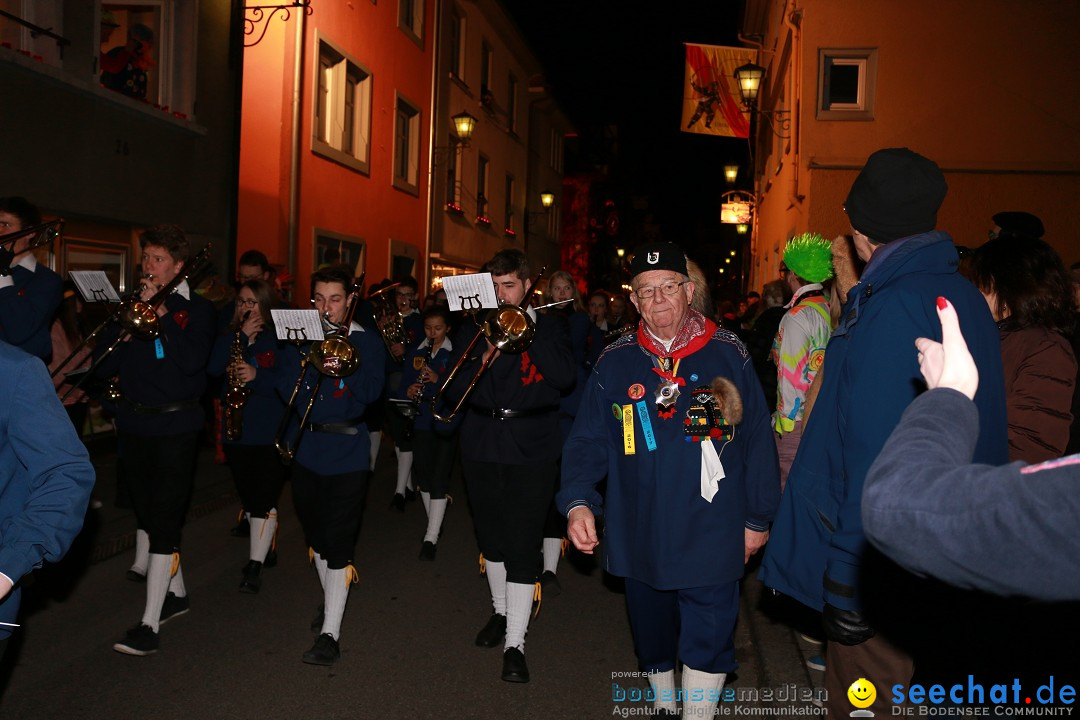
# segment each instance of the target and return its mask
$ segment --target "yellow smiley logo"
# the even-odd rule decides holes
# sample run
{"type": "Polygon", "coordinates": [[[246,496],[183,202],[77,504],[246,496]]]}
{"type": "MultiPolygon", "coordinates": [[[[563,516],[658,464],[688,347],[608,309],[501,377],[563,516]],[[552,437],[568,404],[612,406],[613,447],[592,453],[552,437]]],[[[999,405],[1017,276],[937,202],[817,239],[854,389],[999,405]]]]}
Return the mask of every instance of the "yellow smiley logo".
{"type": "Polygon", "coordinates": [[[852,683],[847,692],[848,699],[853,706],[857,708],[864,709],[872,705],[876,697],[876,689],[874,685],[865,678],[860,678],[852,683]]]}

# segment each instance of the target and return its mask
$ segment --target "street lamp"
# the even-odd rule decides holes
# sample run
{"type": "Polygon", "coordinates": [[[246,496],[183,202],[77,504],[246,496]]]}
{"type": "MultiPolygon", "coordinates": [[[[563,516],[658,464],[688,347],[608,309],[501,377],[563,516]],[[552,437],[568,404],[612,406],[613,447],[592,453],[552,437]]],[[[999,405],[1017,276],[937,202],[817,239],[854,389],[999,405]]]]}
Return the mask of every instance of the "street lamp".
{"type": "Polygon", "coordinates": [[[460,145],[463,147],[467,147],[474,131],[477,118],[464,111],[451,117],[451,120],[460,145]]]}
{"type": "MultiPolygon", "coordinates": [[[[752,115],[765,75],[765,68],[752,63],[747,63],[735,69],[734,75],[739,87],[744,112],[752,115]]],[[[790,134],[786,134],[790,129],[790,110],[778,110],[770,111],[758,110],[757,112],[766,119],[771,130],[782,139],[790,138],[790,134]]]]}
{"type": "MultiPolygon", "coordinates": [[[[743,235],[747,234],[749,227],[748,223],[740,223],[736,225],[736,231],[738,235],[743,235]]],[[[735,255],[734,251],[730,254],[735,255]]]]}
{"type": "Polygon", "coordinates": [[[540,196],[542,205],[545,209],[549,209],[553,206],[555,198],[554,194],[548,191],[540,192],[540,196]]]}
{"type": "Polygon", "coordinates": [[[737,179],[739,167],[735,164],[728,164],[730,165],[725,165],[723,169],[726,182],[730,185],[734,185],[737,179]]]}

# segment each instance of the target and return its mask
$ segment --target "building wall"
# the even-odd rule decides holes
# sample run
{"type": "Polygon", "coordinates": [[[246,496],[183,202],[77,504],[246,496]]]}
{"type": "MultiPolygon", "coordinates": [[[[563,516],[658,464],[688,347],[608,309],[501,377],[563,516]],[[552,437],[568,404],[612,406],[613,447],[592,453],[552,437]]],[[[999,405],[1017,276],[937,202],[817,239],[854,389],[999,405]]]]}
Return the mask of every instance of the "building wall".
{"type": "Polygon", "coordinates": [[[766,32],[760,63],[770,70],[761,109],[787,108],[795,113],[790,141],[759,134],[759,204],[754,243],[754,288],[775,276],[777,258],[771,250],[794,233],[810,229],[831,236],[849,230],[841,208],[849,186],[868,155],[882,147],[907,146],[936,161],[945,173],[950,190],[939,216],[939,227],[951,233],[958,244],[979,245],[992,225],[991,215],[1000,210],[1028,210],[1043,218],[1047,239],[1068,263],[1080,259],[1076,230],[1080,212],[1074,200],[1080,190],[1080,150],[1072,130],[1080,105],[1075,92],[1062,90],[1080,85],[1080,61],[1072,35],[1080,20],[1080,6],[1068,0],[1029,3],[1013,0],[897,3],[880,0],[858,3],[830,0],[807,3],[759,3],[749,0],[747,18],[765,6],[771,14],[761,28],[744,27],[744,33],[766,32]],[[854,48],[878,48],[874,120],[818,120],[818,48],[854,48]],[[795,34],[781,21],[797,7],[795,34]]]}
{"type": "MultiPolygon", "coordinates": [[[[423,38],[419,45],[398,27],[398,2],[313,3],[314,13],[305,19],[300,96],[299,220],[296,232],[295,267],[289,269],[295,277],[294,297],[302,301],[308,296],[308,279],[315,265],[315,235],[320,233],[365,243],[364,267],[369,285],[391,275],[392,245],[398,242],[419,259],[425,252],[428,179],[423,169],[428,164],[434,0],[424,3],[423,38]],[[372,74],[370,167],[363,173],[312,151],[313,116],[318,60],[317,38],[328,39],[372,74]],[[420,109],[418,194],[394,188],[393,170],[396,99],[399,94],[420,109]]],[[[274,263],[284,263],[288,256],[289,186],[293,162],[291,147],[296,14],[285,24],[275,20],[261,44],[245,50],[244,105],[240,180],[241,218],[238,253],[250,248],[263,249],[274,263]]],[[[419,261],[415,272],[422,277],[424,264],[419,261]]]]}

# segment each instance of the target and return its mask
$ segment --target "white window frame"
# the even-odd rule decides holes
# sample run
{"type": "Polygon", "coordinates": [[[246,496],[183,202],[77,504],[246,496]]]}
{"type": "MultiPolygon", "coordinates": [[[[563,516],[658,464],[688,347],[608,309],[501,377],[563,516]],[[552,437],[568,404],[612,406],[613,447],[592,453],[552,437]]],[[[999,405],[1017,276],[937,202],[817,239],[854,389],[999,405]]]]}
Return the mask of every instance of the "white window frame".
{"type": "Polygon", "coordinates": [[[422,49],[423,45],[424,15],[424,0],[398,0],[398,28],[422,49]],[[411,18],[407,15],[411,14],[411,18]]]}
{"type": "Polygon", "coordinates": [[[816,119],[821,120],[873,120],[876,90],[877,48],[820,48],[818,60],[818,100],[816,106],[816,119]],[[858,74],[857,98],[855,102],[831,102],[829,95],[829,69],[836,66],[857,68],[858,74]]]}
{"type": "Polygon", "coordinates": [[[312,125],[311,150],[316,154],[365,174],[370,174],[372,95],[373,76],[371,71],[342,50],[339,46],[317,32],[314,74],[312,85],[312,125]],[[353,113],[351,130],[345,127],[348,85],[349,76],[357,79],[353,94],[353,113]],[[329,57],[326,81],[328,96],[326,117],[320,117],[320,96],[324,74],[323,57],[329,57]],[[351,133],[352,151],[346,150],[346,132],[351,133]]]}
{"type": "Polygon", "coordinates": [[[394,187],[414,195],[419,195],[420,170],[420,139],[422,114],[419,106],[399,93],[395,93],[394,114],[393,163],[392,175],[394,187]],[[405,139],[408,146],[405,151],[408,157],[402,157],[399,142],[402,132],[406,132],[405,139]],[[408,116],[404,121],[407,125],[401,126],[402,120],[399,116],[403,113],[408,116]]]}

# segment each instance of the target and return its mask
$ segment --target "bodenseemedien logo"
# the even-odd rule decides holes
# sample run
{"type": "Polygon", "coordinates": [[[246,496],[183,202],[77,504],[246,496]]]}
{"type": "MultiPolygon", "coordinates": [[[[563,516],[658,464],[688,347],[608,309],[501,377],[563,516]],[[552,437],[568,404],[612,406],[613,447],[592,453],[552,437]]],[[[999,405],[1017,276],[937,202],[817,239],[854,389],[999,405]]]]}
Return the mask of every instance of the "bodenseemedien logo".
{"type": "Polygon", "coordinates": [[[874,713],[868,709],[875,701],[877,694],[875,686],[865,678],[859,678],[849,686],[847,693],[848,701],[857,709],[850,713],[850,717],[874,717],[874,713]]]}

